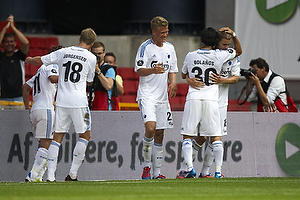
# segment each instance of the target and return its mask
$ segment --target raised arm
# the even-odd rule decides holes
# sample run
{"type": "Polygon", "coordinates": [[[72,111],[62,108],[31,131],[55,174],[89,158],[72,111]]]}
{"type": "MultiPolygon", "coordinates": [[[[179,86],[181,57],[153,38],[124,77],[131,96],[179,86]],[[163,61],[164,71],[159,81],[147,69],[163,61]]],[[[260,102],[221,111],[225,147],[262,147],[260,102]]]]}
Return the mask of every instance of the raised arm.
{"type": "Polygon", "coordinates": [[[235,32],[228,27],[221,27],[223,28],[219,29],[220,32],[225,31],[227,33],[232,35],[233,45],[234,43],[234,48],[236,51],[236,56],[238,56],[242,54],[242,48],[240,43],[237,37],[235,32]]]}
{"type": "Polygon", "coordinates": [[[16,36],[20,41],[21,42],[20,49],[22,52],[22,53],[27,55],[29,51],[29,42],[28,40],[23,33],[16,28],[14,24],[14,16],[12,15],[10,15],[7,20],[8,21],[10,22],[10,26],[15,34],[16,34],[16,36]]]}

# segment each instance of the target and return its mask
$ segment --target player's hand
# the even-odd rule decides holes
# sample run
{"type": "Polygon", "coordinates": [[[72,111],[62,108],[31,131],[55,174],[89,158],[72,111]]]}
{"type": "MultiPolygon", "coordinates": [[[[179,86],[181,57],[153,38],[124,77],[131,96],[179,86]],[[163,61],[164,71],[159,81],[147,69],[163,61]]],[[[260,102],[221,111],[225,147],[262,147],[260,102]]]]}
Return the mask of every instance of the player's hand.
{"type": "Polygon", "coordinates": [[[155,66],[153,69],[153,73],[156,74],[162,74],[167,70],[165,70],[163,66],[162,68],[162,63],[159,63],[156,65],[155,66]]]}
{"type": "Polygon", "coordinates": [[[191,78],[187,77],[186,79],[188,84],[193,88],[199,90],[205,86],[205,83],[198,78],[191,78]]]}
{"type": "Polygon", "coordinates": [[[25,64],[30,64],[30,62],[32,59],[32,57],[28,56],[25,60],[25,64]]]}
{"type": "Polygon", "coordinates": [[[172,98],[176,96],[177,91],[177,87],[176,83],[170,83],[170,85],[168,87],[169,97],[172,98]]]}
{"type": "Polygon", "coordinates": [[[219,32],[223,32],[223,31],[227,33],[232,35],[234,33],[233,29],[232,31],[229,27],[223,27],[219,29],[219,32]]]}
{"type": "Polygon", "coordinates": [[[213,84],[217,84],[220,83],[221,79],[221,78],[220,74],[216,73],[218,74],[212,73],[209,77],[213,84]]]}

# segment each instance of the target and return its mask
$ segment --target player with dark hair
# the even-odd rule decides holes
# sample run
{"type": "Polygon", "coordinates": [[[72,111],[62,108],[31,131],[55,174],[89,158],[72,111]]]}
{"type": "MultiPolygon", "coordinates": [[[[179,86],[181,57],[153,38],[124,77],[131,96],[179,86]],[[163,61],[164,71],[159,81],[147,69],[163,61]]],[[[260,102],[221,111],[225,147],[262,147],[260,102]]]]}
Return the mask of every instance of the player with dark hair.
{"type": "MultiPolygon", "coordinates": [[[[218,32],[218,42],[216,48],[222,50],[227,50],[233,39],[234,46],[236,53],[237,57],[233,59],[226,61],[222,66],[220,74],[212,74],[209,79],[213,81],[213,83],[218,84],[219,90],[219,96],[218,103],[219,101],[220,119],[222,137],[223,136],[227,135],[227,111],[228,101],[229,85],[234,84],[239,80],[240,68],[240,60],[238,56],[242,54],[242,49],[239,41],[235,33],[231,29],[227,27],[222,27],[218,32]]],[[[203,166],[201,172],[199,176],[200,178],[205,177],[213,178],[209,171],[214,159],[213,146],[209,141],[205,150],[204,157],[203,166]]],[[[200,149],[207,138],[198,135],[193,141],[193,160],[200,149]]],[[[198,78],[191,79],[187,77],[187,81],[192,88],[200,89],[199,80],[198,78]]],[[[181,169],[184,170],[184,165],[181,169]]]]}
{"type": "MultiPolygon", "coordinates": [[[[43,65],[39,68],[34,76],[25,83],[22,87],[22,92],[25,109],[30,110],[30,120],[33,126],[35,132],[35,136],[39,141],[39,147],[36,153],[34,163],[28,175],[25,179],[26,182],[41,182],[47,165],[48,154],[48,150],[53,137],[54,111],[54,98],[56,93],[56,89],[58,80],[58,67],[55,63],[47,66],[43,65]],[[34,104],[30,108],[29,99],[29,94],[32,87],[33,100],[34,104]]],[[[53,52],[63,47],[61,45],[56,47],[52,47],[49,51],[49,53],[53,52]]]]}
{"type": "Polygon", "coordinates": [[[196,176],[196,173],[193,166],[193,149],[192,144],[193,138],[199,134],[202,136],[210,136],[211,138],[216,164],[216,170],[215,177],[221,177],[221,171],[223,152],[223,147],[221,139],[221,131],[219,110],[218,101],[218,85],[209,79],[212,74],[219,74],[222,66],[224,62],[235,57],[237,53],[233,49],[222,51],[214,48],[218,41],[217,32],[212,28],[210,27],[203,30],[201,35],[202,48],[192,52],[189,52],[185,58],[182,70],[182,78],[186,79],[187,75],[191,78],[197,78],[205,84],[200,90],[189,86],[189,90],[186,99],[182,120],[181,134],[183,135],[182,150],[185,164],[187,165],[187,171],[182,170],[178,173],[177,178],[192,178],[196,176]]]}

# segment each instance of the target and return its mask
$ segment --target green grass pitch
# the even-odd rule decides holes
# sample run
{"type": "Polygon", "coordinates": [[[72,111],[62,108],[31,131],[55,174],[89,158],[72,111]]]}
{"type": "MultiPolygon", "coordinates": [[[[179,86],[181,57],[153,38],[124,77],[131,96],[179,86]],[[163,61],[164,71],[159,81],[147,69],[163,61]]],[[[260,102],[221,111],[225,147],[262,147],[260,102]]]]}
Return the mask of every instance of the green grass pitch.
{"type": "Polygon", "coordinates": [[[78,199],[82,200],[97,199],[128,199],[132,200],[139,199],[153,199],[157,200],[162,199],[178,199],[182,200],[193,199],[217,199],[222,200],[227,199],[234,200],[255,199],[274,200],[278,199],[282,200],[289,199],[287,200],[300,199],[300,177],[279,177],[277,178],[226,178],[220,179],[212,178],[201,179],[197,178],[191,179],[176,179],[154,180],[124,180],[102,181],[59,182],[51,183],[46,182],[38,183],[12,182],[0,182],[0,200],[12,199],[15,200],[21,199],[36,200],[48,200],[70,199],[74,200],[78,199]]]}

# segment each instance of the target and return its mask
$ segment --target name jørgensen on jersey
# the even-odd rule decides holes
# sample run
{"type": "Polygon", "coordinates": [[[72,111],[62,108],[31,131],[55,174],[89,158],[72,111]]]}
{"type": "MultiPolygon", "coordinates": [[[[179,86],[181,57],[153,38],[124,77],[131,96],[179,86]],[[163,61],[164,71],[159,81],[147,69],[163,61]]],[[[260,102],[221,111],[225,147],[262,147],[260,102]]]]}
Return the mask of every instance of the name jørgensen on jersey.
{"type": "Polygon", "coordinates": [[[65,54],[63,58],[69,58],[81,60],[81,61],[86,62],[87,58],[83,57],[79,55],[69,54],[65,54]]]}

